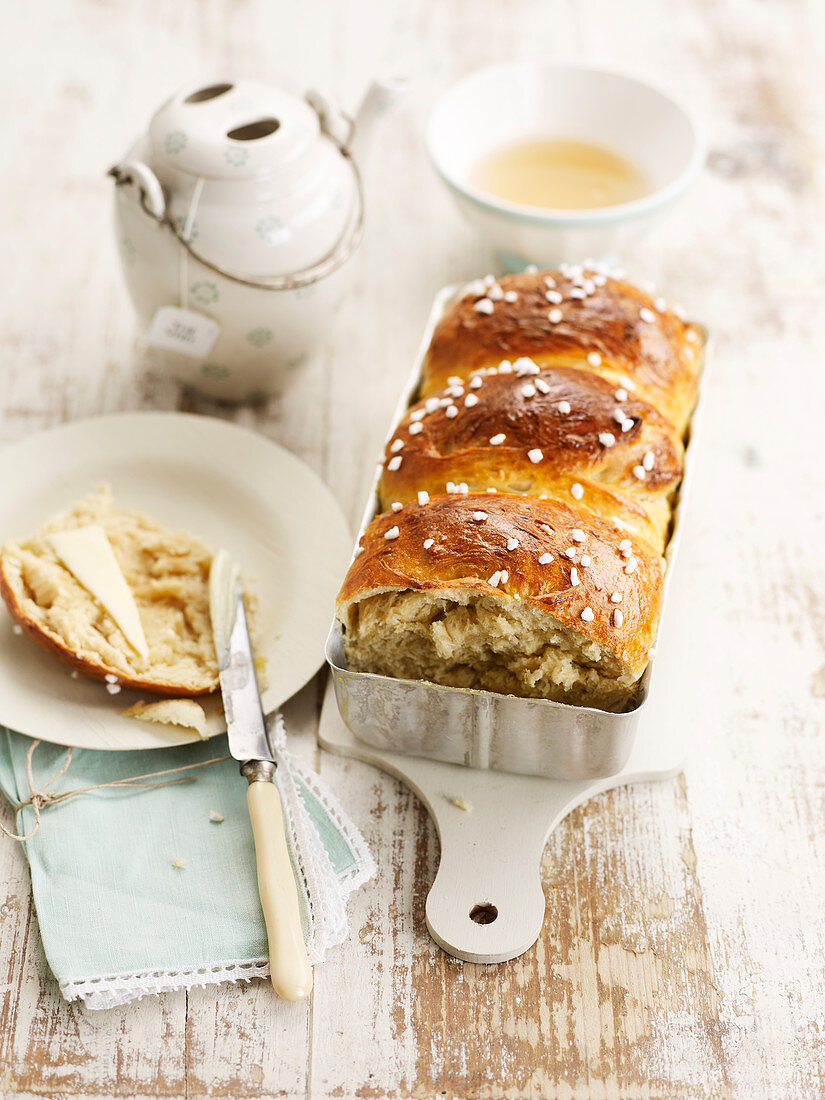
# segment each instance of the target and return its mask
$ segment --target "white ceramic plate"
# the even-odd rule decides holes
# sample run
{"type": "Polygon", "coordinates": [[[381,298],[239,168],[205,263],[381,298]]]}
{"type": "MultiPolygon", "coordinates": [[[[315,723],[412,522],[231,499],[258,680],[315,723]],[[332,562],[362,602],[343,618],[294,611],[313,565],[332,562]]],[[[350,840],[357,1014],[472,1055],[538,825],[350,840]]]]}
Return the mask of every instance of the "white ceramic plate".
{"type": "MultiPolygon", "coordinates": [[[[270,713],[306,683],[323,663],[324,642],[335,597],[350,556],[352,535],[331,493],[314,473],[286,450],[258,435],[217,419],[174,413],[129,413],[83,420],[26,439],[0,450],[0,540],[31,535],[52,515],[107,481],[119,506],[144,511],[169,526],[188,530],[214,548],[225,547],[238,561],[245,576],[252,578],[259,605],[260,632],[269,683],[263,694],[264,709],[270,713]]],[[[123,718],[120,712],[147,694],[129,691],[110,696],[102,683],[82,677],[73,680],[68,669],[29,639],[13,632],[11,615],[0,607],[0,723],[25,734],[58,743],[93,749],[146,749],[186,743],[198,737],[183,730],[123,718]]],[[[205,697],[210,737],[226,730],[216,695],[205,697]]]]}

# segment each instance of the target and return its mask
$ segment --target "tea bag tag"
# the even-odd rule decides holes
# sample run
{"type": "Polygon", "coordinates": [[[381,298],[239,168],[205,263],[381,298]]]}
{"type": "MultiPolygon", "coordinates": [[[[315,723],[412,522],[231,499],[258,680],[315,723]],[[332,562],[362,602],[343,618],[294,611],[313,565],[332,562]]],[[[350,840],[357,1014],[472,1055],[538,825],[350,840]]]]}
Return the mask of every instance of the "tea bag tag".
{"type": "Polygon", "coordinates": [[[163,306],[156,311],[148,330],[148,342],[152,346],[177,352],[193,358],[200,359],[208,355],[213,348],[220,334],[220,326],[216,321],[198,312],[173,306],[163,306]]]}

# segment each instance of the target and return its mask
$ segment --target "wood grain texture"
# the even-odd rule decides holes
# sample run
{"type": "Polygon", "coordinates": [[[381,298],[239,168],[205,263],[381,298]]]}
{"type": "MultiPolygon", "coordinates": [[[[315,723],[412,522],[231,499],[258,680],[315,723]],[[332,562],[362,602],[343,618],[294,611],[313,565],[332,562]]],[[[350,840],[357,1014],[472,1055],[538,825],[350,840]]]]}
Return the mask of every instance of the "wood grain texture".
{"type": "Polygon", "coordinates": [[[42,956],[23,855],[10,841],[0,845],[0,1095],[11,1097],[394,1097],[778,1100],[825,1095],[825,925],[825,738],[825,558],[825,477],[822,464],[821,300],[825,283],[825,8],[816,0],[678,0],[665,6],[649,0],[558,0],[348,1],[44,0],[8,7],[0,50],[0,104],[5,170],[0,176],[0,241],[5,262],[0,309],[0,443],[82,415],[134,408],[181,408],[237,419],[290,448],[325,477],[355,523],[380,442],[437,286],[484,271],[490,262],[426,164],[420,130],[430,102],[447,82],[487,62],[510,56],[588,62],[629,69],[667,85],[695,106],[708,125],[710,166],[690,196],[632,260],[632,270],[657,282],[718,334],[692,528],[678,563],[696,589],[682,628],[696,641],[681,700],[695,721],[695,739],[684,780],[610,792],[574,812],[552,837],[544,856],[548,914],[540,942],[518,962],[486,968],[457,963],[437,951],[424,930],[424,901],[438,861],[437,840],[424,810],[397,782],[364,764],[320,755],[314,744],[320,686],[311,684],[286,708],[291,740],[341,795],[378,856],[378,878],[354,898],[352,939],[317,969],[311,1002],[286,1006],[262,983],[166,995],[100,1014],[63,1004],[42,956]],[[117,270],[106,169],[125,149],[161,98],[186,80],[238,73],[271,79],[296,90],[321,82],[352,105],[370,73],[414,73],[416,95],[387,122],[370,172],[370,223],[353,290],[327,343],[282,401],[235,413],[179,392],[147,356],[117,270]]]}

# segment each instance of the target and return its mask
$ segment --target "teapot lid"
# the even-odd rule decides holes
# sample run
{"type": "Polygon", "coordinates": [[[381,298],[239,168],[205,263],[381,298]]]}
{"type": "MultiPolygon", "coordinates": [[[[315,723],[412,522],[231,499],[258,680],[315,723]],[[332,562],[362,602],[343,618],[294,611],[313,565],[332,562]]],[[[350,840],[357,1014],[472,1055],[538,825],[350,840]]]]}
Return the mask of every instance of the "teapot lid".
{"type": "Polygon", "coordinates": [[[150,123],[149,134],[156,156],[181,171],[200,177],[220,179],[245,178],[270,174],[298,158],[319,135],[320,127],[318,116],[306,101],[265,83],[250,81],[236,81],[189,86],[179,91],[158,110],[150,123]]]}

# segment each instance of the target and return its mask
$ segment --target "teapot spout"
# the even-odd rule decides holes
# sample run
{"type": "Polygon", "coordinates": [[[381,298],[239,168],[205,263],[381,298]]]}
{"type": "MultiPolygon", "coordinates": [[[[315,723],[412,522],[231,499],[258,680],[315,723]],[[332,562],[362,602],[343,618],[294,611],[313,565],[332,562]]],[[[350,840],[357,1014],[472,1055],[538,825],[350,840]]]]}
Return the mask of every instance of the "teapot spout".
{"type": "Polygon", "coordinates": [[[362,171],[368,170],[379,120],[384,116],[407,91],[409,80],[404,76],[372,81],[354,117],[353,136],[349,144],[351,153],[362,171]]]}

